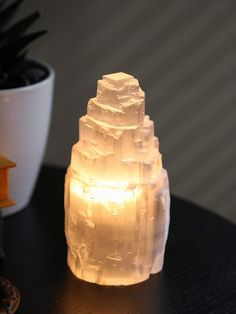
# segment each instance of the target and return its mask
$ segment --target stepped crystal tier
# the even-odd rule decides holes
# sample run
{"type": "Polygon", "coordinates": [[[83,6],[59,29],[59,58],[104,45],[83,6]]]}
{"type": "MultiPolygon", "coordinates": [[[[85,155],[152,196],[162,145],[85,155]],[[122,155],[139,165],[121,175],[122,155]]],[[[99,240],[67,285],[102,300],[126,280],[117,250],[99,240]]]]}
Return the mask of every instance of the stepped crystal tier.
{"type": "Polygon", "coordinates": [[[145,97],[137,79],[130,75],[123,73],[113,73],[102,77],[98,82],[97,93],[96,97],[89,100],[86,115],[79,119],[79,130],[80,140],[73,146],[70,166],[67,172],[65,184],[65,230],[68,246],[68,265],[76,276],[87,281],[105,285],[127,285],[136,283],[146,280],[153,273],[157,273],[162,269],[169,224],[169,209],[170,201],[167,171],[163,169],[158,139],[154,135],[154,127],[153,122],[145,113],[145,97]]]}

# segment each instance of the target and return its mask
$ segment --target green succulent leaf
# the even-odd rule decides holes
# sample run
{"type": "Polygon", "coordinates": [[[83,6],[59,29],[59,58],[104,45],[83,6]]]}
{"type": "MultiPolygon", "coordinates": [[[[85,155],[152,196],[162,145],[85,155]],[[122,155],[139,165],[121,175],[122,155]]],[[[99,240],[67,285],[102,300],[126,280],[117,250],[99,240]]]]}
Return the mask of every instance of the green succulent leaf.
{"type": "Polygon", "coordinates": [[[37,38],[45,34],[47,32],[44,30],[40,31],[25,35],[21,37],[16,40],[12,41],[10,45],[7,47],[9,47],[9,51],[6,52],[6,50],[2,52],[0,48],[0,56],[3,55],[6,57],[8,56],[9,57],[16,55],[23,50],[26,46],[37,38]],[[7,56],[6,54],[7,52],[7,56]]]}
{"type": "Polygon", "coordinates": [[[2,32],[2,31],[6,26],[8,22],[9,22],[11,18],[15,13],[17,10],[19,6],[22,2],[24,0],[18,0],[9,5],[4,9],[3,10],[1,4],[2,6],[4,1],[2,1],[0,5],[0,31],[2,32]]]}
{"type": "Polygon", "coordinates": [[[19,22],[15,24],[2,34],[0,36],[0,56],[4,51],[4,50],[8,49],[9,45],[10,45],[18,38],[28,29],[30,25],[34,23],[40,16],[39,12],[38,11],[31,14],[31,15],[23,19],[19,22]]]}
{"type": "Polygon", "coordinates": [[[0,73],[3,75],[0,75],[0,86],[2,85],[10,79],[10,78],[16,76],[18,72],[19,74],[24,68],[25,58],[28,52],[29,51],[25,50],[16,57],[12,58],[9,63],[10,64],[6,65],[5,70],[1,72],[0,73]]]}
{"type": "MultiPolygon", "coordinates": [[[[34,69],[34,79],[30,73],[27,63],[27,52],[26,47],[34,40],[46,33],[46,31],[42,30],[27,34],[25,34],[30,27],[40,16],[40,12],[38,11],[34,12],[26,17],[15,23],[9,27],[7,27],[23,0],[17,0],[7,5],[8,1],[6,0],[0,0],[0,89],[9,88],[12,86],[17,86],[18,82],[22,86],[30,84],[30,80],[29,76],[31,75],[32,82],[35,82],[36,73],[34,69]]],[[[38,73],[37,71],[38,79],[39,77],[38,73]]]]}

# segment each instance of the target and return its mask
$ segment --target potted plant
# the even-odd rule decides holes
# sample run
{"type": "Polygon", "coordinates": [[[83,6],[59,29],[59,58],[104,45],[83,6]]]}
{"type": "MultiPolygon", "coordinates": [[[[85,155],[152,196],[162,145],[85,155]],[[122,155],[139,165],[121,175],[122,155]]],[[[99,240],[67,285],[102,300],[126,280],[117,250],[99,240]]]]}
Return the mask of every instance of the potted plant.
{"type": "Polygon", "coordinates": [[[15,206],[3,210],[3,216],[14,213],[22,209],[28,204],[35,184],[42,160],[46,144],[50,121],[52,103],[54,76],[54,71],[48,64],[28,57],[27,46],[33,41],[43,35],[47,31],[43,30],[27,33],[28,28],[40,17],[40,13],[37,11],[15,23],[11,24],[11,19],[19,7],[23,0],[18,0],[6,5],[6,1],[0,0],[0,150],[2,154],[9,156],[16,162],[17,166],[16,170],[10,176],[10,191],[12,198],[16,202],[15,206]]]}

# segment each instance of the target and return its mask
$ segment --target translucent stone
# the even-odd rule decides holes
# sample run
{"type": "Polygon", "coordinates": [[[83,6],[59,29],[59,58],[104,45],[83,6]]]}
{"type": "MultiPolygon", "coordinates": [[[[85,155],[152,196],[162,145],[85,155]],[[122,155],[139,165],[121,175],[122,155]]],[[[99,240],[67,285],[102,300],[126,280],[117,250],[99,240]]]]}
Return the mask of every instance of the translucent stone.
{"type": "Polygon", "coordinates": [[[98,82],[97,97],[89,99],[87,115],[80,118],[79,123],[80,140],[73,146],[70,166],[67,172],[65,184],[65,230],[68,247],[68,264],[73,273],[81,279],[103,285],[128,285],[137,283],[148,279],[151,273],[156,273],[162,270],[169,223],[169,211],[170,203],[168,177],[166,170],[162,168],[162,162],[158,139],[154,135],[154,124],[144,112],[144,93],[139,86],[138,80],[132,76],[124,73],[116,73],[103,76],[98,82]]]}

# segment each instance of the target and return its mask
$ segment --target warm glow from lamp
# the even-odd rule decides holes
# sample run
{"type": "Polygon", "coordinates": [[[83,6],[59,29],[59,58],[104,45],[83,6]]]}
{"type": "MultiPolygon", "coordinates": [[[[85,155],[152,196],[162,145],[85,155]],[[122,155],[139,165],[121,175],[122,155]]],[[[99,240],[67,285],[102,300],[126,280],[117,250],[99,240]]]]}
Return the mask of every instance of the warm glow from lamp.
{"type": "Polygon", "coordinates": [[[139,197],[140,193],[140,189],[136,187],[135,189],[128,188],[128,184],[122,186],[117,183],[117,185],[112,182],[108,187],[103,183],[97,186],[88,186],[84,185],[78,181],[72,180],[71,183],[71,192],[84,199],[88,201],[91,201],[107,203],[121,203],[130,201],[135,200],[139,197]]]}
{"type": "Polygon", "coordinates": [[[73,146],[71,162],[67,172],[65,184],[65,229],[68,246],[68,264],[73,273],[78,277],[87,281],[105,285],[127,285],[137,283],[147,279],[151,273],[158,273],[162,268],[169,223],[169,192],[167,172],[162,168],[162,163],[158,140],[154,135],[154,126],[149,117],[144,115],[144,94],[135,78],[125,73],[116,73],[104,76],[98,83],[97,96],[89,101],[87,115],[80,118],[79,126],[80,130],[80,141],[73,146]]]}

